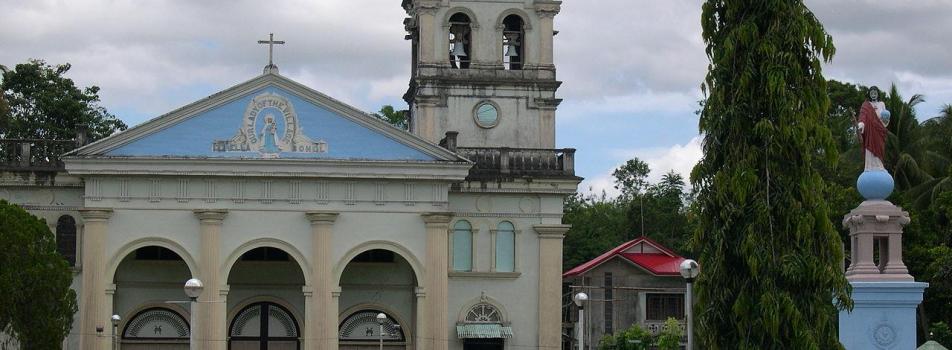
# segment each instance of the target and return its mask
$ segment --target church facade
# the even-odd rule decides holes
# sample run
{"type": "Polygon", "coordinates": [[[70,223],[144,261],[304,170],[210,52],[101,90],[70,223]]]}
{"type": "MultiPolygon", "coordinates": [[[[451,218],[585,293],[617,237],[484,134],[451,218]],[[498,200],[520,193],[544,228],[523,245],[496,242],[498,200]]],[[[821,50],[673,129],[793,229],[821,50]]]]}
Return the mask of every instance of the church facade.
{"type": "Polygon", "coordinates": [[[552,59],[553,21],[561,2],[534,0],[405,0],[407,38],[412,49],[412,74],[405,98],[410,107],[410,132],[395,128],[368,114],[285,77],[271,64],[261,75],[105,139],[83,146],[55,159],[36,141],[3,140],[3,151],[17,156],[5,158],[0,175],[0,196],[45,219],[56,233],[60,250],[74,265],[80,309],[65,349],[109,349],[117,342],[125,349],[186,349],[193,338],[200,349],[367,349],[380,346],[417,350],[560,348],[561,270],[563,198],[574,193],[580,180],[574,173],[574,149],[555,149],[556,77],[552,59]],[[192,277],[205,284],[196,302],[189,303],[182,286],[192,277]]]}

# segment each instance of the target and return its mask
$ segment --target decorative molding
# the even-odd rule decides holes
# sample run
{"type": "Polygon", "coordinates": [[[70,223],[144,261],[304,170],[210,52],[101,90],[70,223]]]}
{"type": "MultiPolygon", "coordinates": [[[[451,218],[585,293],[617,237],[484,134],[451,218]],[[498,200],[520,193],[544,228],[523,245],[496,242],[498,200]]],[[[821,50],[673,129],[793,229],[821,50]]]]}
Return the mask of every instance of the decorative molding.
{"type": "Polygon", "coordinates": [[[305,214],[307,218],[311,223],[312,225],[324,223],[325,224],[333,224],[339,216],[339,213],[335,212],[317,211],[306,212],[305,214]]]}
{"type": "Polygon", "coordinates": [[[184,203],[189,201],[188,195],[189,195],[188,189],[189,183],[188,179],[182,178],[184,179],[179,179],[178,184],[178,189],[176,198],[180,203],[184,203]]]}
{"type": "Polygon", "coordinates": [[[262,181],[261,195],[259,201],[264,204],[270,204],[274,201],[272,189],[273,185],[273,181],[269,180],[265,180],[267,181],[262,181]]]}
{"type": "Polygon", "coordinates": [[[45,205],[21,204],[14,203],[18,206],[25,210],[32,211],[77,211],[83,207],[77,206],[67,206],[45,205]]]}
{"type": "Polygon", "coordinates": [[[113,215],[113,210],[108,208],[82,208],[78,210],[83,218],[85,222],[103,222],[109,219],[113,215]]]}
{"type": "Polygon", "coordinates": [[[301,194],[300,190],[301,186],[301,181],[290,181],[289,186],[289,204],[299,204],[301,200],[301,194]]]}
{"type": "Polygon", "coordinates": [[[123,178],[119,180],[119,201],[122,202],[128,202],[129,200],[129,179],[125,178],[123,178]]]}
{"type": "Polygon", "coordinates": [[[193,212],[196,217],[203,223],[216,224],[220,224],[228,214],[228,210],[211,210],[197,209],[193,211],[193,212]]]}
{"type": "Polygon", "coordinates": [[[461,271],[450,271],[447,275],[451,278],[467,278],[490,279],[515,279],[521,276],[521,272],[483,272],[461,271]]]}
{"type": "Polygon", "coordinates": [[[414,204],[415,193],[414,189],[414,185],[412,182],[408,182],[404,184],[404,198],[405,204],[409,206],[413,206],[414,204]]]}
{"type": "Polygon", "coordinates": [[[149,202],[160,202],[161,190],[161,180],[155,178],[151,178],[150,183],[149,202]]]}
{"type": "Polygon", "coordinates": [[[344,198],[345,204],[350,205],[355,205],[356,203],[355,182],[351,181],[345,184],[345,194],[344,198]]]}
{"type": "Polygon", "coordinates": [[[457,216],[472,217],[496,217],[519,218],[533,218],[556,219],[561,219],[564,214],[556,213],[516,213],[494,212],[476,212],[456,211],[452,213],[457,216]]]}
{"type": "Polygon", "coordinates": [[[380,205],[384,205],[386,200],[386,183],[381,182],[377,182],[375,185],[375,204],[380,205]]]}
{"type": "Polygon", "coordinates": [[[316,198],[319,204],[320,203],[326,204],[328,200],[328,185],[327,181],[318,181],[316,185],[316,198]]]}
{"type": "Polygon", "coordinates": [[[453,214],[444,212],[445,213],[429,213],[421,214],[423,220],[426,225],[440,225],[446,227],[453,218],[453,214]]]}
{"type": "Polygon", "coordinates": [[[571,225],[563,224],[556,224],[554,225],[533,225],[533,229],[538,233],[539,238],[544,239],[563,239],[565,234],[571,227],[571,225]]]}
{"type": "Polygon", "coordinates": [[[207,203],[212,203],[216,202],[216,189],[215,182],[207,178],[204,182],[204,201],[207,203]]]}
{"type": "Polygon", "coordinates": [[[102,188],[101,179],[97,178],[93,178],[86,181],[88,185],[87,191],[90,195],[85,198],[91,201],[100,201],[102,198],[102,188]]]}
{"type": "Polygon", "coordinates": [[[244,203],[245,199],[244,189],[244,185],[245,181],[241,180],[236,180],[234,183],[234,196],[232,199],[234,203],[239,204],[244,203]]]}

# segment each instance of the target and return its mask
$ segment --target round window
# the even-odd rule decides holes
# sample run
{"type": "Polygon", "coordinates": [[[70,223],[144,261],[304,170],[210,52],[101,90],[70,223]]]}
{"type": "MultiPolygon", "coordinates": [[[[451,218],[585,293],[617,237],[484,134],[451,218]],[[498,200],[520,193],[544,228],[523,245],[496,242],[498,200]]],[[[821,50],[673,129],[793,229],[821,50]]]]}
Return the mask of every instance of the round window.
{"type": "Polygon", "coordinates": [[[496,126],[498,123],[498,112],[497,107],[493,104],[489,102],[481,102],[477,107],[475,111],[475,119],[478,125],[485,128],[490,128],[496,126]]]}

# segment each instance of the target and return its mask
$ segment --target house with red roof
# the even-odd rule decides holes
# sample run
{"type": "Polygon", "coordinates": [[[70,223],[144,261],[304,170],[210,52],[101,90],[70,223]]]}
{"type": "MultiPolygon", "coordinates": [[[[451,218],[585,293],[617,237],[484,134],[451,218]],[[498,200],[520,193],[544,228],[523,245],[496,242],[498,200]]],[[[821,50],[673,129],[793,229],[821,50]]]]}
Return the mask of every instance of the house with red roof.
{"type": "Polygon", "coordinates": [[[563,273],[564,298],[563,303],[563,348],[577,349],[575,326],[578,319],[578,310],[570,298],[580,291],[589,294],[589,301],[584,304],[584,326],[586,349],[596,349],[599,342],[604,336],[620,332],[636,324],[654,334],[659,333],[665,320],[672,317],[683,321],[685,313],[684,301],[685,283],[679,272],[679,265],[685,259],[670,249],[646,237],[641,237],[622,244],[590,260],[563,273]]]}

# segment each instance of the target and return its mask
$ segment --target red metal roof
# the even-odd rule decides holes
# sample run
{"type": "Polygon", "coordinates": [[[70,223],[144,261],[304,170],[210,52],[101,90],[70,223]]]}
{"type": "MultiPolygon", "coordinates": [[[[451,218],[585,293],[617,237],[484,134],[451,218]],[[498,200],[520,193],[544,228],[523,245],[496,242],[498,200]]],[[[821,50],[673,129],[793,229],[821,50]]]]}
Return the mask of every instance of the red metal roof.
{"type": "Polygon", "coordinates": [[[568,271],[563,274],[563,278],[572,277],[584,273],[601,264],[617,256],[627,260],[655,275],[679,275],[679,265],[685,259],[669,249],[646,237],[641,237],[634,240],[626,242],[606,252],[599,256],[568,271]],[[653,252],[649,253],[629,252],[624,252],[628,249],[641,243],[652,246],[657,249],[661,253],[653,252]]]}

